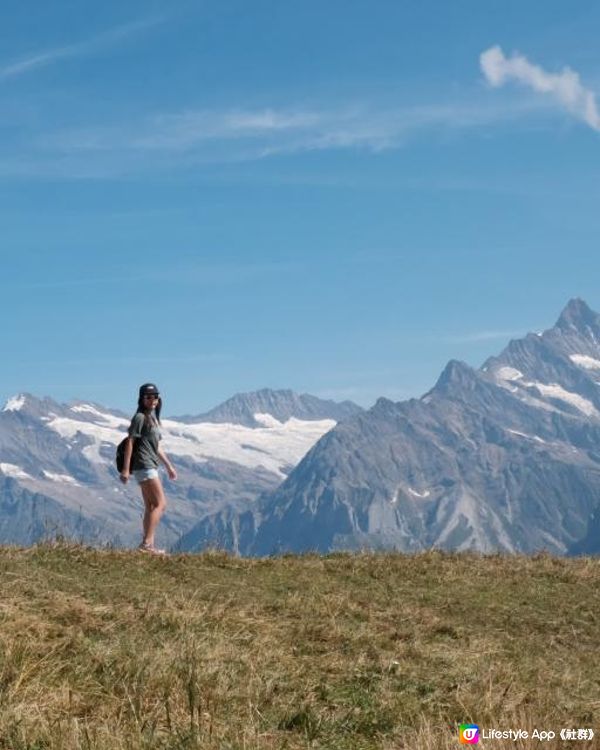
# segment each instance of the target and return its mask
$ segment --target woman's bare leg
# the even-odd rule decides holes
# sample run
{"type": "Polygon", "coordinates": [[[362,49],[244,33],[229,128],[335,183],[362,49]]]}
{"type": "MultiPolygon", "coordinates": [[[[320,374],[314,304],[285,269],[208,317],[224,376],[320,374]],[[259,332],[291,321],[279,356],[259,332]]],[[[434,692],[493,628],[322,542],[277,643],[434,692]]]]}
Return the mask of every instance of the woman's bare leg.
{"type": "Polygon", "coordinates": [[[144,531],[143,543],[150,545],[154,545],[154,538],[156,529],[160,519],[166,507],[166,501],[160,478],[144,480],[140,485],[145,506],[143,522],[143,533],[144,531]]]}

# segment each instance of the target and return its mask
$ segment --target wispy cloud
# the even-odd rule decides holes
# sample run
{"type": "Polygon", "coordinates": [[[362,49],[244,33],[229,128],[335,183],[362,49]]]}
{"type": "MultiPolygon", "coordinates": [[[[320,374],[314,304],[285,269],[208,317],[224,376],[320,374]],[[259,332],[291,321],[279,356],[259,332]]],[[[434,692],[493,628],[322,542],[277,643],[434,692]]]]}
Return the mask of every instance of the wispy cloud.
{"type": "Polygon", "coordinates": [[[493,97],[485,96],[476,101],[471,98],[424,105],[379,104],[365,101],[308,104],[304,102],[278,107],[191,108],[181,111],[147,113],[130,119],[85,127],[60,127],[50,130],[22,130],[15,148],[0,153],[0,177],[68,179],[111,179],[154,173],[196,170],[200,166],[248,162],[283,156],[329,151],[348,151],[377,154],[401,148],[415,140],[453,137],[480,127],[515,120],[541,105],[530,98],[518,100],[510,108],[493,97]]]}
{"type": "Polygon", "coordinates": [[[125,147],[143,150],[189,150],[207,141],[239,139],[257,139],[292,132],[306,131],[319,126],[322,116],[318,113],[310,111],[279,111],[268,108],[263,110],[248,111],[238,110],[221,112],[203,111],[194,111],[154,116],[139,125],[139,135],[130,135],[125,131],[108,133],[108,139],[99,138],[97,143],[110,146],[112,137],[120,138],[125,147]]]}
{"type": "Polygon", "coordinates": [[[113,28],[82,41],[59,47],[32,53],[18,60],[0,66],[0,81],[5,80],[26,74],[36,69],[47,66],[68,58],[73,58],[92,54],[106,47],[124,40],[144,30],[160,23],[163,19],[159,17],[152,17],[131,22],[113,28]]]}
{"type": "Polygon", "coordinates": [[[53,153],[66,157],[102,155],[102,163],[111,152],[117,155],[123,168],[138,162],[147,163],[150,156],[154,165],[165,159],[171,167],[176,160],[184,157],[187,164],[197,162],[248,161],[279,155],[314,151],[352,149],[379,152],[400,147],[410,139],[431,132],[457,132],[520,115],[521,109],[517,106],[509,111],[499,105],[450,104],[446,105],[401,107],[382,109],[354,104],[328,108],[282,108],[215,110],[195,110],[146,116],[137,122],[79,129],[67,129],[38,136],[34,144],[41,156],[53,153]]]}
{"type": "Polygon", "coordinates": [[[363,104],[350,104],[331,108],[242,110],[227,112],[198,111],[158,116],[141,123],[141,136],[130,138],[128,146],[143,149],[169,150],[192,149],[208,140],[233,139],[253,141],[259,147],[253,152],[258,156],[301,151],[360,148],[376,152],[398,147],[409,137],[429,129],[460,130],[513,116],[500,107],[460,104],[402,107],[379,109],[363,104]]]}
{"type": "Polygon", "coordinates": [[[494,87],[500,87],[512,79],[527,86],[537,92],[549,95],[562,107],[595,130],[600,132],[600,117],[594,93],[583,86],[578,73],[566,66],[560,73],[549,73],[541,67],[532,63],[523,55],[516,53],[507,58],[499,46],[494,46],[484,51],[480,57],[481,68],[488,82],[494,87]]]}

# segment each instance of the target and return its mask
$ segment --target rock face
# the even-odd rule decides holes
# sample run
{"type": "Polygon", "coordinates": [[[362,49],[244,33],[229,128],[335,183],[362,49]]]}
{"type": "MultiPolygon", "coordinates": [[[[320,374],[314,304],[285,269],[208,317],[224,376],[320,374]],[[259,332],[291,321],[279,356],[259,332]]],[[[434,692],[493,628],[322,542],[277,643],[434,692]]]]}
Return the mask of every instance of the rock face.
{"type": "Polygon", "coordinates": [[[266,555],[278,552],[328,551],[340,549],[387,548],[409,551],[438,547],[448,549],[531,553],[543,549],[559,554],[600,550],[600,351],[600,317],[581,300],[571,300],[552,329],[511,342],[499,356],[489,359],[479,371],[457,361],[449,362],[433,389],[422,397],[397,404],[381,398],[372,409],[345,420],[321,438],[275,491],[263,494],[258,503],[243,512],[205,518],[187,537],[195,549],[210,543],[245,554],[266,555]]]}
{"type": "Polygon", "coordinates": [[[12,478],[2,477],[0,481],[0,538],[7,540],[12,544],[23,546],[30,544],[32,540],[54,539],[65,534],[71,539],[89,542],[101,542],[103,538],[103,530],[101,525],[95,523],[74,508],[70,508],[49,496],[29,491],[12,478]]]}
{"type": "MultiPolygon", "coordinates": [[[[133,479],[126,487],[120,483],[114,465],[115,448],[126,432],[131,417],[95,404],[80,402],[65,405],[23,394],[10,399],[0,413],[0,544],[28,544],[46,537],[62,536],[96,544],[131,545],[139,542],[142,510],[139,490],[133,479]]],[[[263,391],[237,396],[211,412],[220,419],[162,419],[163,444],[179,472],[178,482],[166,484],[169,509],[160,527],[160,544],[172,545],[203,518],[227,508],[230,514],[245,511],[263,493],[275,489],[318,438],[337,423],[330,415],[361,411],[352,404],[339,405],[287,391],[263,391]],[[276,406],[277,416],[265,410],[276,406]]]]}

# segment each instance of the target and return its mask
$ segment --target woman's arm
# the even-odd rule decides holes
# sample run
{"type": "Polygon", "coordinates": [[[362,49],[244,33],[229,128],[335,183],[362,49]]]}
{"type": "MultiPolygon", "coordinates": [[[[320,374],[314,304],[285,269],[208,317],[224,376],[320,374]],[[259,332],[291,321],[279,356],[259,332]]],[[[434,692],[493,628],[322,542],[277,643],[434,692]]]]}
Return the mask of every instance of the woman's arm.
{"type": "Polygon", "coordinates": [[[120,474],[121,481],[126,484],[130,476],[130,466],[133,450],[133,438],[128,438],[125,444],[124,459],[123,464],[123,468],[120,474]]]}
{"type": "Polygon", "coordinates": [[[177,473],[166,455],[159,445],[158,451],[158,455],[161,461],[165,467],[168,475],[171,480],[177,480],[177,473]]]}

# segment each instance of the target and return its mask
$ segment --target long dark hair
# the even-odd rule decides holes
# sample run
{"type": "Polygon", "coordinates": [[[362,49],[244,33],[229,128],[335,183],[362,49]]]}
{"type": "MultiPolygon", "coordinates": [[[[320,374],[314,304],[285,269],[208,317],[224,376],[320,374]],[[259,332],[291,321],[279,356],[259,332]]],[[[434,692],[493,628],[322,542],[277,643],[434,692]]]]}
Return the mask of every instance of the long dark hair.
{"type": "MultiPolygon", "coordinates": [[[[160,414],[162,406],[162,398],[159,396],[156,407],[154,409],[154,413],[158,423],[160,424],[160,414]]],[[[144,407],[144,397],[140,396],[138,400],[137,411],[136,413],[143,413],[146,417],[147,415],[146,409],[144,407]]]]}

